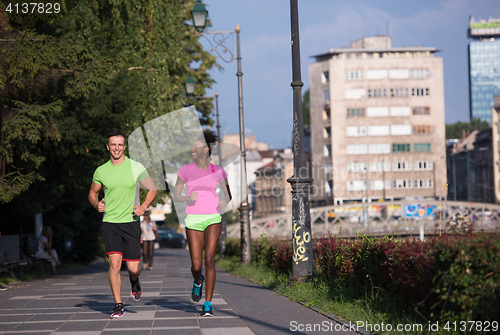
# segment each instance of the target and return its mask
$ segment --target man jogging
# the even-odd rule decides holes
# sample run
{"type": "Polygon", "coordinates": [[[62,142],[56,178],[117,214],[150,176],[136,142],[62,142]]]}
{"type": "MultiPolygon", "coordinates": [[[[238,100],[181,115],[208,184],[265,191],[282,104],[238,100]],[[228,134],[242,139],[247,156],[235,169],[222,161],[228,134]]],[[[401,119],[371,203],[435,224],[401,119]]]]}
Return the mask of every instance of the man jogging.
{"type": "Polygon", "coordinates": [[[142,295],[142,290],[139,282],[141,250],[140,238],[141,234],[140,222],[136,219],[144,214],[156,195],[156,189],[152,179],[143,165],[130,159],[123,154],[126,147],[124,134],[118,130],[108,134],[106,147],[110,154],[110,160],[95,170],[88,198],[93,207],[104,213],[102,231],[106,252],[109,259],[109,280],[115,303],[115,307],[111,314],[111,318],[119,318],[123,316],[124,309],[121,297],[121,279],[120,272],[122,260],[126,260],[131,286],[131,293],[134,300],[139,301],[142,295]],[[139,188],[140,184],[148,190],[145,201],[139,205],[139,188]],[[98,196],[102,188],[104,191],[104,197],[100,202],[98,196]]]}

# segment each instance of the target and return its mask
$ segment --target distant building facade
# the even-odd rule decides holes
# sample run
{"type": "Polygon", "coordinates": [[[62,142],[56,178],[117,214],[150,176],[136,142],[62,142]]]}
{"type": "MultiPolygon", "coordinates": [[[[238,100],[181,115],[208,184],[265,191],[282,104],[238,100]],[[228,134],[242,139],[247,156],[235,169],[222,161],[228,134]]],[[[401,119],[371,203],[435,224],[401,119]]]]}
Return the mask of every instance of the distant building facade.
{"type": "Polygon", "coordinates": [[[437,49],[430,47],[392,47],[390,36],[368,37],[352,42],[350,48],[332,48],[326,53],[314,56],[317,61],[309,66],[310,85],[311,141],[312,174],[314,181],[310,191],[313,203],[330,202],[341,203],[345,201],[371,201],[377,199],[399,199],[411,197],[446,197],[446,158],[443,74],[442,58],[433,56],[437,49]]]}
{"type": "Polygon", "coordinates": [[[275,155],[272,161],[264,165],[255,171],[256,178],[255,187],[252,192],[254,197],[253,212],[253,217],[256,218],[286,212],[291,212],[292,203],[291,190],[291,186],[287,181],[293,174],[293,155],[291,149],[285,149],[284,152],[280,152],[275,155]]]}
{"type": "Polygon", "coordinates": [[[468,51],[469,61],[469,74],[470,118],[478,118],[490,123],[492,115],[492,108],[494,104],[494,96],[500,94],[500,19],[493,19],[476,21],[471,15],[469,22],[468,31],[468,37],[474,40],[469,43],[468,51]]]}

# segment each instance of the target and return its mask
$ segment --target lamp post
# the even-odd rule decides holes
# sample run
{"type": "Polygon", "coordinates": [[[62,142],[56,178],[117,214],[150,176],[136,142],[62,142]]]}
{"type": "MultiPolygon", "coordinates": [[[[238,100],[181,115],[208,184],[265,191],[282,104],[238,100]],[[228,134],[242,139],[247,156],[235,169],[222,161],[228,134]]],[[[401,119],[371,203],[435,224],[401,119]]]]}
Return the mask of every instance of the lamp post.
{"type": "Polygon", "coordinates": [[[304,279],[304,277],[312,273],[313,256],[311,226],[309,202],[310,186],[312,179],[308,175],[305,158],[304,139],[303,113],[302,108],[302,94],[301,92],[303,84],[301,80],[298,11],[297,0],[290,0],[291,16],[291,36],[292,58],[292,74],[293,80],[291,84],[293,91],[293,143],[294,175],[287,180],[291,185],[292,191],[292,243],[293,247],[292,272],[291,281],[299,281],[304,279]]]}
{"type": "MultiPolygon", "coordinates": [[[[242,194],[247,187],[246,170],[246,152],[244,138],[243,105],[242,82],[241,58],[240,45],[240,28],[238,23],[233,31],[204,31],[206,24],[206,20],[208,12],[200,0],[197,0],[192,12],[194,26],[199,32],[200,36],[204,36],[212,46],[212,50],[217,52],[221,59],[228,63],[232,62],[235,59],[232,53],[225,45],[226,40],[228,35],[236,34],[237,46],[237,64],[238,90],[238,104],[239,116],[240,138],[240,146],[242,162],[241,175],[240,194],[242,194]],[[219,47],[223,47],[223,53],[229,53],[231,56],[228,60],[216,49],[219,47]],[[215,34],[213,44],[204,34],[215,34]]],[[[246,194],[239,208],[240,214],[240,228],[241,262],[248,265],[252,260],[251,235],[249,213],[251,208],[248,203],[248,193],[246,190],[246,194]]]]}

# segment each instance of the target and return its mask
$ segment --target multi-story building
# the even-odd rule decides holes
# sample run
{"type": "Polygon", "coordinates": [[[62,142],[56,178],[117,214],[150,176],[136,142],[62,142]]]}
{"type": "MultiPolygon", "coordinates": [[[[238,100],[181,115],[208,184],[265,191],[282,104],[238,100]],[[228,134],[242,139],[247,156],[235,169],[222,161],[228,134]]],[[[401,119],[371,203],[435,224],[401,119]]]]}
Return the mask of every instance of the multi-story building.
{"type": "Polygon", "coordinates": [[[493,19],[491,18],[487,21],[483,20],[477,21],[471,16],[469,21],[468,32],[468,37],[474,39],[469,44],[469,85],[470,107],[470,118],[478,118],[490,123],[492,115],[492,108],[494,104],[494,96],[500,94],[500,19],[493,19]]]}
{"type": "Polygon", "coordinates": [[[434,55],[438,50],[432,47],[392,47],[390,36],[368,37],[352,42],[350,48],[332,48],[326,53],[314,56],[317,62],[310,64],[310,93],[312,172],[314,180],[311,190],[311,200],[315,203],[333,199],[337,203],[352,200],[397,199],[413,197],[444,197],[446,193],[446,158],[443,75],[443,63],[441,58],[434,55]]]}

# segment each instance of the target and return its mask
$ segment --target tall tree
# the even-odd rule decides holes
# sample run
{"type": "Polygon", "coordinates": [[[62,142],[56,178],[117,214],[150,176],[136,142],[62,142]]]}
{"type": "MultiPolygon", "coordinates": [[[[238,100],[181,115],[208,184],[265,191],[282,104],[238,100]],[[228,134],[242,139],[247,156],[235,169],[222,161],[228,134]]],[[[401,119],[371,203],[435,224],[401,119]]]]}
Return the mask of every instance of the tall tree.
{"type": "Polygon", "coordinates": [[[455,123],[451,124],[446,124],[446,139],[457,139],[461,137],[465,134],[467,134],[474,130],[481,131],[490,128],[489,123],[478,118],[472,118],[470,122],[463,122],[459,121],[455,123]]]}
{"type": "MultiPolygon", "coordinates": [[[[43,212],[70,237],[83,232],[83,223],[96,218],[86,198],[94,169],[109,159],[104,146],[105,134],[111,130],[120,129],[128,135],[135,129],[155,117],[180,108],[187,103],[183,83],[191,73],[197,80],[197,95],[202,95],[213,82],[207,71],[215,64],[215,58],[201,48],[196,30],[187,23],[195,0],[178,1],[174,0],[155,1],[149,0],[57,0],[61,6],[59,14],[25,14],[11,9],[14,3],[22,4],[20,0],[0,0],[0,201],[2,213],[13,220],[19,215],[26,216],[26,223],[34,212],[43,212]],[[195,70],[189,68],[192,61],[202,64],[195,70]]],[[[210,124],[211,100],[197,101],[202,124],[210,124]]],[[[10,220],[2,220],[0,230],[6,231],[2,223],[10,220]]]]}

